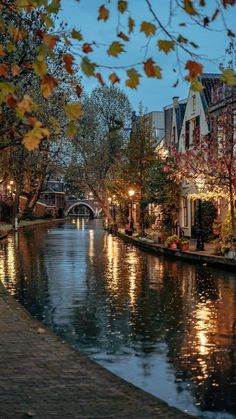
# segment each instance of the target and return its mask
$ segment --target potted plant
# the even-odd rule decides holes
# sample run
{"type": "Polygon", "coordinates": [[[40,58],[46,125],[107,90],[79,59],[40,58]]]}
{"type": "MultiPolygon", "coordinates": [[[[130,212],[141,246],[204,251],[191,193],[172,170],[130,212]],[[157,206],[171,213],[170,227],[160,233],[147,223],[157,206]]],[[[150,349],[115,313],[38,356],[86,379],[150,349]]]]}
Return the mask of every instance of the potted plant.
{"type": "Polygon", "coordinates": [[[190,244],[188,239],[181,239],[180,242],[180,249],[183,251],[189,251],[189,244],[190,244]]]}
{"type": "Polygon", "coordinates": [[[167,238],[166,243],[167,247],[168,247],[172,249],[177,249],[179,246],[180,239],[179,238],[177,235],[172,235],[167,238]]]}

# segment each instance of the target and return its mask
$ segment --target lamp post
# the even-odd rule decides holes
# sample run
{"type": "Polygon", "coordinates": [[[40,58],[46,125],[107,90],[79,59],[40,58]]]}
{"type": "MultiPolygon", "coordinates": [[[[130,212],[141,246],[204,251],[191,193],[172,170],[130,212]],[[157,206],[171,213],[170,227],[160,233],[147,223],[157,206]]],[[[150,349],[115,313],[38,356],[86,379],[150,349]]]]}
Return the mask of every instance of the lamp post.
{"type": "MultiPolygon", "coordinates": [[[[197,237],[196,247],[196,251],[203,251],[204,249],[204,242],[202,232],[202,202],[201,198],[198,198],[197,217],[197,227],[196,231],[197,237]]],[[[199,177],[197,178],[196,178],[195,182],[197,190],[199,193],[203,192],[205,183],[205,179],[203,177],[199,177]]]]}
{"type": "Polygon", "coordinates": [[[130,198],[130,222],[129,227],[132,232],[133,230],[133,202],[132,197],[134,196],[135,192],[133,189],[130,189],[128,192],[128,194],[130,198]]]}

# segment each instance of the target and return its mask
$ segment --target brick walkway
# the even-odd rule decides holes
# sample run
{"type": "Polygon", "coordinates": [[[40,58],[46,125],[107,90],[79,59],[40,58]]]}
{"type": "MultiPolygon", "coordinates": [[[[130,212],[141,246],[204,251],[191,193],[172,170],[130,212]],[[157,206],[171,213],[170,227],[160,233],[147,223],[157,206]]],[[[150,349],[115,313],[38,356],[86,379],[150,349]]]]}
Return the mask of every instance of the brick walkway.
{"type": "Polygon", "coordinates": [[[45,419],[104,418],[159,418],[163,419],[170,418],[176,419],[191,417],[173,408],[170,408],[167,404],[127,383],[115,376],[70,347],[40,323],[32,318],[21,305],[16,302],[0,284],[0,419],[39,418],[45,419]]]}

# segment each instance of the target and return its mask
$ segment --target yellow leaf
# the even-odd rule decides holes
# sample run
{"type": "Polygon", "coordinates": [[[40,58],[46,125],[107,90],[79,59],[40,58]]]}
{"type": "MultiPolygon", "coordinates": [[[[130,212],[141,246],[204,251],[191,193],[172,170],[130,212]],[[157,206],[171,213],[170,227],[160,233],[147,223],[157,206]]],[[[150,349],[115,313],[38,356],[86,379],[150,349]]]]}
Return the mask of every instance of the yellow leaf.
{"type": "Polygon", "coordinates": [[[140,83],[140,76],[138,72],[134,69],[129,69],[128,71],[127,69],[127,74],[129,78],[129,79],[126,80],[125,84],[129,87],[135,90],[140,83]]]}
{"type": "Polygon", "coordinates": [[[163,51],[167,54],[168,54],[170,50],[174,50],[175,48],[175,42],[171,40],[159,40],[158,43],[159,50],[163,51]]]}
{"type": "Polygon", "coordinates": [[[6,47],[7,52],[10,53],[17,51],[15,50],[17,49],[15,44],[11,42],[9,42],[6,47]]]}
{"type": "Polygon", "coordinates": [[[204,88],[204,87],[201,82],[202,81],[200,81],[196,78],[192,80],[191,83],[191,87],[190,85],[191,90],[197,92],[201,92],[204,88]]]}
{"type": "Polygon", "coordinates": [[[69,104],[68,104],[64,106],[64,109],[66,114],[70,121],[75,121],[79,119],[83,113],[82,108],[80,102],[74,102],[69,104]]]}
{"type": "Polygon", "coordinates": [[[24,95],[23,99],[17,104],[17,106],[16,111],[19,118],[23,118],[26,112],[27,113],[31,113],[32,111],[32,106],[33,102],[32,98],[28,95],[24,95]]]}
{"type": "Polygon", "coordinates": [[[9,94],[14,92],[15,91],[15,87],[10,83],[6,82],[0,82],[0,91],[3,96],[5,96],[9,94]]]}
{"type": "Polygon", "coordinates": [[[154,68],[155,73],[154,77],[158,79],[161,79],[162,78],[161,69],[159,66],[155,65],[154,68]]]}
{"type": "Polygon", "coordinates": [[[232,85],[230,86],[236,85],[236,74],[233,70],[228,68],[228,69],[223,70],[221,77],[220,75],[220,80],[221,80],[227,84],[228,85],[232,85]]]}
{"type": "Polygon", "coordinates": [[[118,0],[117,7],[119,12],[123,13],[127,10],[128,4],[129,3],[125,0],[118,0]]]}
{"type": "Polygon", "coordinates": [[[99,14],[97,19],[99,20],[103,20],[106,21],[109,17],[109,11],[103,4],[99,9],[99,14]]]}
{"type": "Polygon", "coordinates": [[[30,151],[31,151],[37,148],[42,140],[50,135],[48,128],[43,126],[40,121],[37,121],[37,122],[34,126],[24,137],[22,142],[26,148],[30,151]]]}
{"type": "Polygon", "coordinates": [[[184,4],[183,7],[187,14],[194,16],[198,14],[195,8],[194,8],[192,0],[184,0],[184,4]]]}
{"type": "Polygon", "coordinates": [[[50,116],[50,123],[52,128],[55,133],[60,133],[61,131],[60,123],[59,122],[57,118],[56,120],[56,118],[52,116],[51,118],[50,116]]]}
{"type": "Polygon", "coordinates": [[[42,77],[47,73],[47,65],[45,61],[39,60],[36,59],[35,63],[33,65],[34,71],[37,76],[42,77]]]}
{"type": "Polygon", "coordinates": [[[78,41],[82,41],[83,40],[83,36],[82,36],[81,32],[74,29],[75,30],[72,30],[71,34],[72,38],[78,40],[78,41]]]}
{"type": "Polygon", "coordinates": [[[96,64],[91,62],[90,61],[86,56],[81,62],[81,69],[85,75],[89,77],[91,76],[95,76],[95,72],[96,64]]]}
{"type": "Polygon", "coordinates": [[[130,16],[128,20],[129,34],[133,32],[135,26],[135,22],[130,16]]]}
{"type": "Polygon", "coordinates": [[[54,26],[53,20],[47,15],[43,15],[43,20],[47,29],[48,29],[54,26]]]}
{"type": "Polygon", "coordinates": [[[144,32],[147,37],[152,36],[150,35],[155,35],[155,33],[157,28],[155,24],[153,24],[150,22],[143,21],[141,24],[140,28],[140,32],[144,32]]]}
{"type": "Polygon", "coordinates": [[[107,51],[107,54],[113,56],[117,57],[117,56],[123,52],[124,52],[124,45],[122,43],[118,42],[114,41],[116,42],[112,42],[112,43],[109,47],[107,51]]]}

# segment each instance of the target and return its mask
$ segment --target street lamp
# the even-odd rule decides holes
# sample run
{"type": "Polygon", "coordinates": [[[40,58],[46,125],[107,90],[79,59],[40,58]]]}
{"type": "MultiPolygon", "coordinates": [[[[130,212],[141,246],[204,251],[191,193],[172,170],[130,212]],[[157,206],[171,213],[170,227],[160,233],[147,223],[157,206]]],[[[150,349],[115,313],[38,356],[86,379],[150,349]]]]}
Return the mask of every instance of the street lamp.
{"type": "MultiPolygon", "coordinates": [[[[197,217],[197,227],[196,232],[197,236],[196,249],[198,251],[203,251],[204,249],[204,242],[202,232],[202,202],[201,198],[198,198],[197,217]]],[[[197,177],[195,180],[196,187],[198,192],[200,193],[203,192],[205,184],[205,179],[201,176],[202,177],[197,177]]]]}
{"type": "Polygon", "coordinates": [[[132,197],[134,196],[135,192],[133,189],[130,189],[128,192],[128,194],[130,198],[130,223],[129,227],[132,232],[133,229],[133,202],[132,197]]]}

